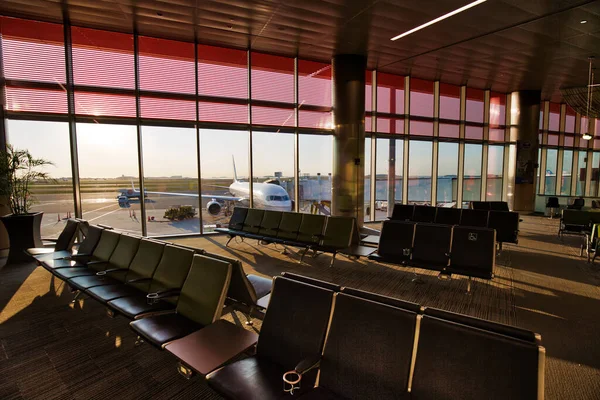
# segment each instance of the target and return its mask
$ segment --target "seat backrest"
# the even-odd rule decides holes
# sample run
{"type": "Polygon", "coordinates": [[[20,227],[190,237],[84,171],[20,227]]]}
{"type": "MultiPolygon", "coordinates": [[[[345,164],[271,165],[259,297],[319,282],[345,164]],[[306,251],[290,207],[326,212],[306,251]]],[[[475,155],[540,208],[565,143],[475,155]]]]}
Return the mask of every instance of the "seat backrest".
{"type": "Polygon", "coordinates": [[[257,299],[257,294],[252,284],[248,279],[246,274],[243,269],[241,261],[217,254],[209,253],[203,253],[208,257],[214,258],[220,260],[230,263],[232,267],[232,271],[227,297],[237,302],[250,306],[256,305],[257,299]]]}
{"type": "Polygon", "coordinates": [[[302,220],[299,229],[298,235],[296,240],[300,242],[307,243],[317,244],[321,241],[324,229],[326,222],[326,216],[322,215],[308,214],[302,214],[302,220]]]}
{"type": "Polygon", "coordinates": [[[414,222],[396,221],[384,221],[382,225],[382,229],[377,252],[378,255],[391,261],[402,262],[408,261],[412,252],[415,224],[414,222]]]}
{"type": "Polygon", "coordinates": [[[576,209],[580,210],[583,208],[585,204],[585,200],[582,198],[576,198],[573,203],[573,205],[576,209]]]}
{"type": "Polygon", "coordinates": [[[472,399],[537,399],[539,392],[538,387],[543,387],[538,380],[539,365],[543,365],[543,349],[532,343],[457,323],[425,315],[421,320],[419,337],[411,391],[411,399],[453,398],[472,399]]]}
{"type": "Polygon", "coordinates": [[[84,239],[79,246],[77,252],[83,254],[92,254],[95,250],[97,245],[98,245],[104,229],[98,226],[94,225],[87,225],[87,232],[84,239]]]}
{"type": "Polygon", "coordinates": [[[539,336],[533,332],[528,330],[494,322],[462,314],[455,313],[448,311],[426,307],[423,314],[442,319],[496,333],[533,343],[537,343],[539,336]]]}
{"type": "Polygon", "coordinates": [[[354,217],[338,217],[328,216],[325,229],[323,236],[323,240],[321,242],[321,246],[329,248],[342,249],[349,247],[351,245],[355,223],[354,217]]]}
{"type": "Polygon", "coordinates": [[[507,202],[503,201],[491,201],[490,204],[490,210],[501,211],[510,211],[509,207],[507,202]]]}
{"type": "Polygon", "coordinates": [[[360,290],[348,287],[341,288],[342,293],[372,301],[389,305],[394,307],[412,311],[416,313],[420,312],[421,308],[419,304],[398,299],[374,293],[360,290]]]}
{"type": "Polygon", "coordinates": [[[329,290],[279,276],[275,278],[268,308],[263,321],[257,345],[256,353],[258,357],[267,359],[283,367],[286,371],[294,369],[298,362],[308,357],[318,357],[322,352],[323,344],[329,321],[334,292],[329,290]]]}
{"type": "Polygon", "coordinates": [[[288,272],[283,272],[282,275],[284,277],[319,287],[334,291],[335,292],[339,292],[341,289],[340,285],[335,284],[328,282],[300,275],[288,272]]]}
{"type": "Polygon", "coordinates": [[[470,208],[476,210],[490,210],[491,206],[492,205],[488,202],[482,201],[471,201],[470,204],[470,208]]]}
{"type": "Polygon", "coordinates": [[[596,211],[589,211],[590,219],[590,223],[593,224],[600,223],[600,212],[596,211]]]}
{"type": "Polygon", "coordinates": [[[436,215],[436,207],[421,205],[414,205],[414,212],[412,220],[414,222],[423,222],[430,223],[434,222],[436,215]]]}
{"type": "Polygon", "coordinates": [[[281,220],[277,234],[277,238],[285,240],[294,240],[298,237],[298,232],[302,219],[302,214],[291,212],[283,212],[281,220]]]}
{"type": "Polygon", "coordinates": [[[413,350],[417,313],[345,294],[340,294],[336,296],[334,311],[329,332],[320,365],[319,386],[326,388],[341,398],[354,399],[394,399],[406,397],[413,350]]]}
{"type": "Polygon", "coordinates": [[[586,226],[590,224],[591,218],[591,212],[571,209],[566,209],[562,211],[562,222],[566,225],[581,225],[586,226]]]}
{"type": "Polygon", "coordinates": [[[547,200],[546,207],[559,207],[559,201],[558,197],[548,197],[547,200]]]}
{"type": "Polygon", "coordinates": [[[112,268],[117,267],[115,268],[125,269],[129,268],[130,265],[137,252],[141,239],[137,237],[125,234],[121,234],[119,241],[116,247],[109,260],[112,268]]]}
{"type": "MultiPolygon", "coordinates": [[[[165,243],[149,239],[142,239],[139,244],[138,250],[129,267],[129,270],[126,277],[127,280],[133,279],[148,278],[152,277],[161,259],[163,251],[164,251],[165,243]]],[[[145,292],[147,291],[150,285],[150,281],[145,281],[131,284],[145,292]]]]}
{"type": "Polygon", "coordinates": [[[258,233],[260,228],[264,212],[264,210],[256,209],[248,209],[248,210],[242,230],[249,233],[258,233]]]}
{"type": "Polygon", "coordinates": [[[242,230],[248,212],[248,208],[242,207],[234,207],[234,209],[228,225],[228,229],[238,230],[242,230]]]}
{"type": "Polygon", "coordinates": [[[266,210],[264,212],[259,234],[270,237],[276,237],[278,232],[279,226],[280,225],[283,213],[279,211],[266,210]]]}
{"type": "Polygon", "coordinates": [[[411,221],[413,217],[414,211],[414,205],[395,204],[394,207],[391,218],[391,220],[398,221],[411,221]]]}
{"type": "Polygon", "coordinates": [[[100,260],[108,261],[113,253],[119,241],[121,235],[113,230],[102,229],[101,236],[99,241],[93,252],[93,256],[100,260]]]}
{"type": "Polygon", "coordinates": [[[519,223],[519,215],[517,212],[503,211],[489,211],[488,228],[496,230],[496,241],[502,243],[518,243],[519,223]]]}
{"type": "MultiPolygon", "coordinates": [[[[148,292],[150,293],[163,290],[172,289],[177,289],[181,288],[189,272],[194,252],[193,250],[171,245],[166,245],[160,261],[156,269],[148,292]]],[[[167,301],[174,303],[173,299],[164,299],[167,301]]]]}
{"type": "Polygon", "coordinates": [[[79,223],[76,219],[68,219],[63,230],[58,237],[53,250],[58,251],[71,250],[72,247],[75,241],[79,223]]]}
{"type": "Polygon", "coordinates": [[[454,226],[452,234],[451,259],[450,262],[449,272],[488,279],[491,279],[495,265],[496,243],[496,237],[494,229],[473,227],[466,227],[454,226]]]}
{"type": "Polygon", "coordinates": [[[458,225],[460,222],[462,209],[454,208],[438,207],[436,215],[435,223],[439,224],[452,225],[458,225]]]}
{"type": "Polygon", "coordinates": [[[188,275],[183,285],[177,304],[177,313],[201,325],[206,326],[214,322],[220,318],[226,296],[228,290],[231,277],[231,264],[224,261],[202,255],[195,254],[193,258],[192,264],[188,275]]]}
{"type": "Polygon", "coordinates": [[[429,269],[443,269],[448,265],[450,248],[452,235],[452,226],[433,224],[417,224],[415,230],[415,234],[414,238],[411,264],[423,267],[429,269]]]}
{"type": "Polygon", "coordinates": [[[489,211],[482,210],[468,209],[463,209],[461,214],[461,218],[460,225],[463,226],[487,227],[488,219],[488,215],[489,211]]]}

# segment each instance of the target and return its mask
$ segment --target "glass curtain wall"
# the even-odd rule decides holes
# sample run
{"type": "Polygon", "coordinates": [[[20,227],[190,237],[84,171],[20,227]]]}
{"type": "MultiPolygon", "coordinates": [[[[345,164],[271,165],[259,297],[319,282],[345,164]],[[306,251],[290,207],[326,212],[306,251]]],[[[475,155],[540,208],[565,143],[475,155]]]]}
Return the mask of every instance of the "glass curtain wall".
{"type": "Polygon", "coordinates": [[[504,146],[498,145],[490,145],[488,151],[488,164],[486,184],[486,201],[502,201],[503,176],[504,154],[504,146]]]}
{"type": "Polygon", "coordinates": [[[376,190],[375,208],[376,210],[376,220],[382,220],[391,215],[393,208],[393,204],[402,202],[403,170],[403,154],[404,140],[377,138],[377,145],[376,176],[375,174],[376,190]]]}
{"type": "Polygon", "coordinates": [[[585,192],[585,186],[587,170],[587,151],[579,151],[577,169],[575,172],[577,177],[576,192],[576,196],[583,196],[585,192]]]}
{"type": "Polygon", "coordinates": [[[365,208],[364,215],[364,221],[371,221],[370,211],[371,189],[371,138],[367,137],[365,140],[365,150],[364,173],[365,180],[364,189],[364,204],[365,208]]]}
{"type": "Polygon", "coordinates": [[[563,154],[562,169],[562,176],[560,190],[560,195],[570,195],[571,193],[572,172],[573,166],[573,150],[564,150],[563,154]]]}
{"type": "Polygon", "coordinates": [[[432,165],[432,142],[412,140],[409,143],[409,160],[408,183],[408,204],[420,204],[431,205],[431,187],[432,165]]]}
{"type": "Polygon", "coordinates": [[[310,135],[299,135],[299,188],[298,195],[299,201],[298,210],[303,213],[321,213],[326,214],[331,211],[332,175],[333,149],[333,140],[332,136],[310,135]]]}
{"type": "Polygon", "coordinates": [[[557,165],[558,149],[547,149],[546,157],[545,178],[545,187],[544,194],[549,195],[556,195],[556,189],[557,165]]]}
{"type": "Polygon", "coordinates": [[[465,144],[464,165],[463,196],[462,204],[463,208],[467,208],[470,201],[479,201],[481,198],[481,184],[482,162],[482,145],[468,143],[470,144],[465,144]]]}
{"type": "Polygon", "coordinates": [[[446,206],[450,204],[454,207],[456,207],[458,182],[458,153],[459,147],[458,143],[440,142],[438,149],[438,160],[437,183],[437,206],[446,206]]]}

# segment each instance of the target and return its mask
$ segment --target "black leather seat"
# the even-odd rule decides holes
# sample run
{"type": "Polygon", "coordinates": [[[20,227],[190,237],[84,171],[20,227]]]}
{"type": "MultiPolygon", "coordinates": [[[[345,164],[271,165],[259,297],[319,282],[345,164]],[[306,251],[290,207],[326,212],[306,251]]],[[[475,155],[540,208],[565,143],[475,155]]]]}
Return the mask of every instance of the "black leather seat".
{"type": "Polygon", "coordinates": [[[447,268],[449,261],[449,256],[452,233],[452,226],[432,224],[416,224],[412,256],[410,261],[410,265],[415,267],[441,271],[447,268]]]}
{"type": "Polygon", "coordinates": [[[231,264],[223,261],[201,255],[194,255],[191,268],[181,290],[175,312],[170,314],[154,315],[132,321],[130,325],[133,330],[146,340],[158,347],[163,347],[169,342],[187,335],[212,323],[220,317],[223,308],[231,277],[231,264]]]}
{"type": "Polygon", "coordinates": [[[493,278],[493,270],[495,263],[496,241],[495,231],[493,229],[472,227],[465,227],[455,226],[453,229],[452,238],[450,266],[445,270],[449,273],[489,279],[493,278]]]}
{"type": "Polygon", "coordinates": [[[436,207],[421,205],[414,205],[414,213],[412,219],[413,222],[417,222],[432,223],[435,221],[437,208],[436,207]]]}
{"type": "Polygon", "coordinates": [[[511,243],[518,244],[519,222],[520,218],[518,212],[496,211],[490,211],[488,223],[488,228],[496,230],[496,241],[500,243],[511,243]]]}
{"type": "Polygon", "coordinates": [[[220,228],[222,227],[215,228],[215,231],[228,234],[230,238],[227,244],[235,237],[242,232],[243,227],[246,216],[247,216],[248,208],[244,207],[235,207],[234,209],[227,228],[220,228]]]}
{"type": "Polygon", "coordinates": [[[572,202],[574,203],[570,205],[566,208],[571,209],[578,210],[582,210],[585,204],[585,200],[582,198],[577,198],[572,202]]]}
{"type": "Polygon", "coordinates": [[[412,221],[413,216],[414,212],[414,205],[395,204],[394,207],[391,218],[390,219],[394,221],[412,221]]]}
{"type": "Polygon", "coordinates": [[[147,291],[143,291],[137,286],[138,291],[133,295],[129,296],[125,296],[111,300],[106,304],[109,308],[131,319],[137,318],[146,314],[155,312],[175,309],[178,296],[186,278],[189,272],[194,254],[193,250],[172,245],[167,245],[164,249],[161,259],[153,275],[147,291]],[[148,294],[151,294],[152,300],[148,299],[148,294]]]}
{"type": "Polygon", "coordinates": [[[509,207],[507,202],[503,201],[491,201],[490,204],[490,210],[495,211],[506,211],[506,212],[510,211],[509,207]]]}
{"type": "Polygon", "coordinates": [[[38,261],[45,259],[52,259],[70,256],[72,252],[72,248],[75,241],[78,230],[79,222],[74,219],[68,219],[63,230],[58,237],[55,243],[54,247],[30,248],[26,250],[27,254],[34,257],[38,261]]]}
{"type": "MultiPolygon", "coordinates": [[[[88,225],[85,230],[85,237],[77,249],[77,254],[81,257],[85,255],[89,257],[93,254],[100,240],[104,228],[94,225],[88,225]]],[[[37,256],[35,257],[38,263],[48,270],[56,268],[65,267],[71,265],[69,258],[73,255],[71,251],[63,252],[37,256]]],[[[80,222],[79,226],[83,227],[85,222],[80,222]]]]}
{"type": "Polygon", "coordinates": [[[454,208],[438,207],[436,215],[435,223],[439,224],[452,225],[456,225],[460,224],[461,215],[462,209],[454,208]]]}
{"type": "Polygon", "coordinates": [[[381,237],[380,238],[377,253],[369,255],[369,259],[378,261],[404,265],[408,263],[412,253],[415,224],[414,222],[394,221],[384,221],[382,225],[381,237]]]}
{"type": "Polygon", "coordinates": [[[491,204],[490,202],[480,201],[474,201],[470,202],[470,209],[476,210],[480,210],[489,211],[491,208],[491,204]]]}
{"type": "Polygon", "coordinates": [[[272,288],[272,279],[271,279],[256,275],[247,275],[246,277],[251,284],[255,292],[257,299],[259,299],[265,296],[271,292],[272,288]]]}
{"type": "MultiPolygon", "coordinates": [[[[295,369],[300,362],[309,359],[318,359],[321,354],[330,314],[333,298],[332,291],[310,285],[283,277],[275,277],[271,300],[260,333],[255,356],[232,363],[208,375],[208,383],[215,390],[228,398],[265,400],[287,398],[291,396],[282,390],[282,378],[284,373],[295,369]]],[[[316,369],[303,376],[301,390],[306,390],[312,387],[316,378],[316,369]]]]}
{"type": "Polygon", "coordinates": [[[336,284],[300,275],[288,272],[283,272],[282,275],[284,277],[295,280],[312,285],[330,290],[334,292],[338,292],[341,290],[341,286],[336,284]]]}
{"type": "Polygon", "coordinates": [[[372,301],[411,311],[416,313],[420,312],[421,308],[419,304],[382,295],[370,292],[360,290],[348,287],[341,288],[341,292],[350,295],[372,301]]]}
{"type": "Polygon", "coordinates": [[[460,225],[462,226],[483,227],[487,227],[488,223],[488,217],[489,211],[484,210],[470,209],[463,209],[461,214],[461,218],[460,225]]]}

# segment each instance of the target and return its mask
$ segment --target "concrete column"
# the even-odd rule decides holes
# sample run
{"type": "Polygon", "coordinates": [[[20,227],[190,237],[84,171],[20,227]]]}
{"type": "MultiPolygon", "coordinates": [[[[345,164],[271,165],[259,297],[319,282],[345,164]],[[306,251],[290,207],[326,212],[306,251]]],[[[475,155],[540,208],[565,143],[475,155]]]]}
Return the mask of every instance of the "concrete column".
{"type": "Polygon", "coordinates": [[[513,128],[516,135],[517,142],[515,168],[514,210],[519,211],[534,211],[535,207],[535,168],[537,161],[539,143],[538,142],[539,120],[541,92],[533,90],[525,90],[527,91],[513,92],[511,95],[511,128],[513,128]]]}
{"type": "Polygon", "coordinates": [[[364,192],[365,132],[365,80],[366,58],[360,55],[337,55],[332,59],[333,81],[333,108],[335,127],[333,159],[332,210],[333,215],[355,217],[360,227],[363,223],[364,217],[364,192]]]}

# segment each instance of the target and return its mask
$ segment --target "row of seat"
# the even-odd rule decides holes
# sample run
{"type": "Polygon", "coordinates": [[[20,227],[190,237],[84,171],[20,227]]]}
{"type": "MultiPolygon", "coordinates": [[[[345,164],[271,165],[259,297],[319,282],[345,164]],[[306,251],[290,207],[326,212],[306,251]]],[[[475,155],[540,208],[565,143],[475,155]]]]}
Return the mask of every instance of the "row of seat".
{"type": "Polygon", "coordinates": [[[301,256],[300,262],[309,250],[329,253],[333,254],[331,264],[335,263],[335,257],[337,253],[346,251],[351,247],[356,224],[354,218],[329,216],[244,208],[235,206],[228,228],[215,228],[217,232],[226,233],[230,238],[226,245],[235,237],[255,239],[267,243],[281,244],[285,246],[298,247],[304,249],[301,256]]]}
{"type": "MultiPolygon", "coordinates": [[[[370,259],[381,262],[404,265],[426,269],[440,271],[442,277],[449,277],[455,274],[492,280],[495,263],[495,231],[489,228],[467,227],[425,223],[394,221],[384,221],[383,224],[377,252],[369,256],[370,259]]],[[[470,280],[468,290],[470,290],[470,280]]]]}
{"type": "Polygon", "coordinates": [[[227,398],[264,400],[290,398],[290,392],[301,399],[398,399],[402,398],[425,399],[543,399],[545,351],[541,344],[541,337],[530,331],[431,308],[424,308],[416,304],[287,273],[282,277],[276,277],[270,302],[258,340],[255,355],[229,364],[207,375],[209,385],[227,398]]]}
{"type": "Polygon", "coordinates": [[[137,237],[92,225],[86,225],[87,234],[76,254],[63,250],[36,256],[39,263],[56,277],[63,280],[77,293],[76,297],[83,293],[105,305],[111,315],[118,313],[132,320],[131,327],[140,335],[153,344],[160,347],[173,340],[182,337],[211,323],[220,317],[227,299],[251,307],[256,307],[260,299],[270,294],[271,280],[255,276],[246,276],[239,261],[208,253],[202,250],[182,247],[155,240],[137,237]]]}
{"type": "Polygon", "coordinates": [[[596,211],[586,211],[570,209],[564,209],[561,213],[558,235],[559,237],[565,234],[587,235],[591,233],[591,229],[594,224],[600,223],[600,212],[596,211]]]}
{"type": "Polygon", "coordinates": [[[391,218],[394,221],[406,221],[477,227],[485,227],[496,230],[496,241],[499,243],[518,243],[519,223],[519,215],[517,212],[474,209],[465,209],[425,206],[423,205],[413,205],[395,204],[391,218]]]}
{"type": "Polygon", "coordinates": [[[503,211],[510,211],[509,207],[507,202],[501,201],[472,201],[468,204],[470,209],[483,210],[490,211],[488,210],[503,211]]]}

